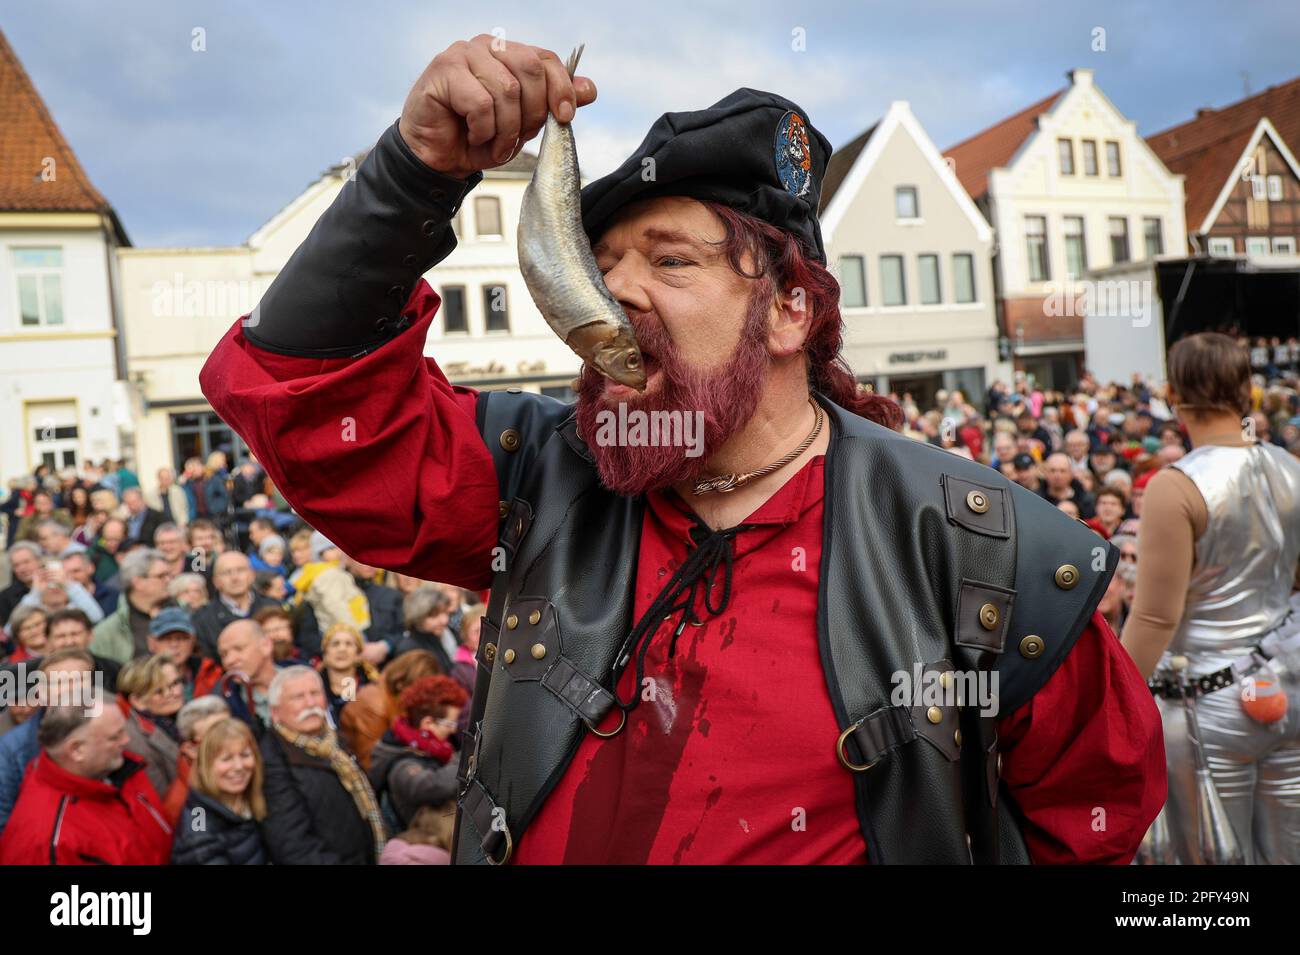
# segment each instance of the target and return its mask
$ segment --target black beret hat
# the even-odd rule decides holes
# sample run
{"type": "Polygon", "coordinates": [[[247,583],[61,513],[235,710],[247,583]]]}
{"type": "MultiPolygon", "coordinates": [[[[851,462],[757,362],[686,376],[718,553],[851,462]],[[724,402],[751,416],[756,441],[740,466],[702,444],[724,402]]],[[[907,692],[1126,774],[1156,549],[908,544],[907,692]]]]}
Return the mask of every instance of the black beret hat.
{"type": "Polygon", "coordinates": [[[616,171],[583,187],[581,201],[584,228],[594,243],[618,209],[635,200],[661,196],[679,196],[719,202],[799,236],[808,254],[825,264],[825,253],[817,214],[822,180],[832,149],[828,140],[809,123],[806,113],[794,103],[775,94],[742,87],[707,109],[663,114],[654,124],[639,147],[616,171]]]}

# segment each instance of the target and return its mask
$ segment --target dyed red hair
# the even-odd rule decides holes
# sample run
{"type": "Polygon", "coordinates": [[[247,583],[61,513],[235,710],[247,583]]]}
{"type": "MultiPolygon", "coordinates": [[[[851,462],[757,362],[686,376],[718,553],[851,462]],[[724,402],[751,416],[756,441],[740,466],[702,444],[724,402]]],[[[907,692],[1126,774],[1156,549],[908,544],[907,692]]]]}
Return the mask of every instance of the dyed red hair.
{"type": "Polygon", "coordinates": [[[416,727],[425,716],[441,718],[448,707],[464,708],[469,699],[467,692],[456,680],[448,676],[437,675],[423,677],[415,681],[401,693],[398,703],[400,711],[409,724],[416,727]]]}
{"type": "Polygon", "coordinates": [[[716,202],[704,202],[722,221],[727,232],[720,246],[734,272],[764,283],[754,291],[756,295],[773,296],[777,290],[787,291],[798,288],[804,290],[804,306],[811,315],[810,329],[804,347],[808,357],[809,388],[825,395],[841,407],[894,430],[900,430],[905,420],[901,408],[888,398],[861,389],[841,355],[843,323],[839,308],[840,290],[838,282],[826,267],[808,256],[795,236],[763,221],[716,202]],[[747,253],[752,257],[754,271],[745,271],[743,258],[747,253]]]}

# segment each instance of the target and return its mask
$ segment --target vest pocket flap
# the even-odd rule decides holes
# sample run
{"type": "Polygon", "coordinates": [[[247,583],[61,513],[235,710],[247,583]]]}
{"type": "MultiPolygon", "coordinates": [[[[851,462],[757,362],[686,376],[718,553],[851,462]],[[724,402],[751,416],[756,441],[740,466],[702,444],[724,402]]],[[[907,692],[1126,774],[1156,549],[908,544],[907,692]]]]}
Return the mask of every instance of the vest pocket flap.
{"type": "Polygon", "coordinates": [[[1005,488],[981,484],[946,473],[941,478],[944,488],[946,511],[949,520],[976,533],[992,537],[1007,538],[1011,536],[1008,501],[1005,488]]]}
{"type": "Polygon", "coordinates": [[[954,641],[956,645],[999,654],[1003,652],[1015,597],[1014,591],[965,579],[960,584],[957,603],[954,641]]]}
{"type": "Polygon", "coordinates": [[[516,682],[537,681],[560,659],[561,645],[557,614],[553,606],[545,597],[518,597],[507,606],[496,655],[502,670],[516,682]]]}

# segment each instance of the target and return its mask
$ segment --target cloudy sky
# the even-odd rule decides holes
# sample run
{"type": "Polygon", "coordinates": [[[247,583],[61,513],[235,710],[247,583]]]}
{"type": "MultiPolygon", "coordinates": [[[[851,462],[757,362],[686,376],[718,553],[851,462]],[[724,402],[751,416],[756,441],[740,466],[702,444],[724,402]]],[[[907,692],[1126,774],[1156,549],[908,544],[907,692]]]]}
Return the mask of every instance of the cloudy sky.
{"type": "Polygon", "coordinates": [[[837,147],[873,123],[894,99],[905,99],[942,149],[1063,86],[1067,69],[1092,67],[1099,86],[1146,135],[1191,117],[1198,106],[1223,105],[1300,73],[1300,14],[1294,0],[1260,0],[1244,5],[1200,1],[1098,0],[1065,3],[1058,0],[929,0],[790,3],[767,0],[558,0],[546,3],[491,0],[123,0],[109,4],[87,0],[4,1],[0,6],[2,28],[96,185],[115,206],[136,246],[238,244],[332,164],[370,144],[399,115],[406,92],[429,60],[455,40],[492,32],[566,53],[580,41],[588,44],[580,72],[595,80],[601,95],[575,125],[584,173],[598,176],[617,166],[662,111],[703,108],[741,85],[769,89],[797,101],[837,147]],[[204,30],[205,51],[192,50],[194,29],[204,30]]]}

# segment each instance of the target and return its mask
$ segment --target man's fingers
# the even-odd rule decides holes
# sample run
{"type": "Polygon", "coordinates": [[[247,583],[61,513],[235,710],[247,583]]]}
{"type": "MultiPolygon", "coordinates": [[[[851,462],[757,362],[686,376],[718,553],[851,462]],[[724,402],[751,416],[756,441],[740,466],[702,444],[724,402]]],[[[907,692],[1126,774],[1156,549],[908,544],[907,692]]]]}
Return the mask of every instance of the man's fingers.
{"type": "Polygon", "coordinates": [[[469,44],[465,44],[458,59],[446,73],[444,81],[446,85],[445,101],[456,114],[464,117],[467,128],[467,144],[470,148],[481,146],[494,138],[496,133],[495,102],[492,95],[476,77],[468,60],[469,44]]]}
{"type": "Polygon", "coordinates": [[[572,82],[562,60],[552,51],[537,47],[538,55],[546,71],[547,81],[547,103],[549,111],[561,122],[567,123],[572,120],[576,110],[576,96],[572,82]]]}
{"type": "Polygon", "coordinates": [[[520,139],[528,141],[544,126],[548,112],[547,101],[547,75],[536,48],[522,43],[507,43],[490,47],[491,53],[507,67],[520,84],[520,139]]]}
{"type": "Polygon", "coordinates": [[[503,62],[493,55],[486,43],[472,42],[466,57],[469,69],[492,97],[494,106],[495,126],[490,152],[494,161],[503,162],[509,157],[519,139],[521,110],[520,103],[521,84],[503,62]]]}
{"type": "Polygon", "coordinates": [[[573,78],[573,82],[577,98],[577,104],[579,107],[587,105],[594,101],[597,97],[597,88],[593,81],[588,77],[578,75],[573,78]]]}

